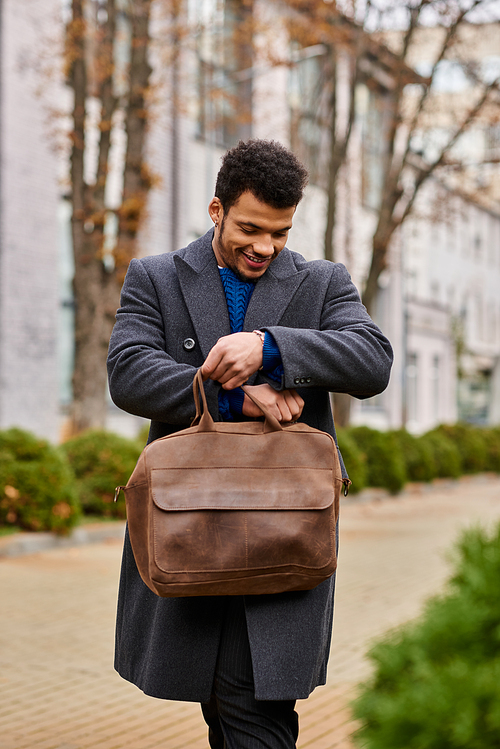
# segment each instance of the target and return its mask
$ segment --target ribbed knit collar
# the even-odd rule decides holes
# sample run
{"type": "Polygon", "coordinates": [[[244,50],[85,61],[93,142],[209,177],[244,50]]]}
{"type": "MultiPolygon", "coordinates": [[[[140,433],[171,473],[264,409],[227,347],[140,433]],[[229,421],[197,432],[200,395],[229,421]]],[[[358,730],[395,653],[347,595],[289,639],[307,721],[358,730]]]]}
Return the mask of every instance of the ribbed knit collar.
{"type": "Polygon", "coordinates": [[[242,281],[237,277],[231,269],[219,267],[219,271],[223,286],[227,303],[230,323],[232,333],[242,332],[245,315],[251,296],[255,288],[255,283],[242,281]]]}

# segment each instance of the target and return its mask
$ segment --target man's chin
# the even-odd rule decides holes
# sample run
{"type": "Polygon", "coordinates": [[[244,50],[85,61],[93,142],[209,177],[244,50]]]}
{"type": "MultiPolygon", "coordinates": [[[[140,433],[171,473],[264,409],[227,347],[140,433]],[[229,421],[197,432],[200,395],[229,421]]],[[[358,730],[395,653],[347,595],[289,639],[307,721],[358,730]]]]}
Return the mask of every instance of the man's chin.
{"type": "Polygon", "coordinates": [[[267,267],[260,270],[256,269],[253,273],[252,271],[247,271],[243,272],[240,268],[235,267],[231,268],[231,269],[238,279],[243,282],[256,282],[264,273],[267,268],[267,267]]]}

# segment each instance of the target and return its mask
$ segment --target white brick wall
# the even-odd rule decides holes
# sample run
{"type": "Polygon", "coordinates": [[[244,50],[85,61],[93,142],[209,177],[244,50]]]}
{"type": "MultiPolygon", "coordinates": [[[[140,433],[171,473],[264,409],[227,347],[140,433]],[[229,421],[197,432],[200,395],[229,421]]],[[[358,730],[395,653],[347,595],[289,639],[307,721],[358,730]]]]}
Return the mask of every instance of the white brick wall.
{"type": "Polygon", "coordinates": [[[58,4],[56,0],[4,0],[1,47],[2,63],[1,140],[1,196],[0,354],[0,428],[16,425],[52,439],[57,439],[58,388],[57,383],[57,333],[58,293],[56,215],[58,194],[56,176],[55,157],[50,148],[46,119],[41,100],[35,94],[36,74],[22,65],[41,42],[44,24],[58,4]]]}

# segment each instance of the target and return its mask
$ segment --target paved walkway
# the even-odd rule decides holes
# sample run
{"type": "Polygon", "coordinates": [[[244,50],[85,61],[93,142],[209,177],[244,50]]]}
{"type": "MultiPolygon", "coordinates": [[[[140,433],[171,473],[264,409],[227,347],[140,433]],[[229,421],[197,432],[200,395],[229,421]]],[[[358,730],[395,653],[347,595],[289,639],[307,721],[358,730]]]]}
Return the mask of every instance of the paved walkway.
{"type": "MultiPolygon", "coordinates": [[[[207,749],[206,731],[197,704],[165,702],[147,697],[117,676],[112,667],[113,631],[120,556],[120,541],[114,540],[91,545],[50,550],[0,561],[0,749],[207,749]]],[[[334,634],[328,686],[317,689],[309,700],[298,704],[301,718],[300,749],[352,749],[350,734],[354,728],[346,705],[358,682],[370,673],[364,654],[371,639],[418,614],[424,599],[440,589],[448,573],[445,554],[460,528],[478,522],[489,524],[500,519],[500,479],[481,478],[399,498],[344,504],[341,517],[341,545],[334,634]]]]}

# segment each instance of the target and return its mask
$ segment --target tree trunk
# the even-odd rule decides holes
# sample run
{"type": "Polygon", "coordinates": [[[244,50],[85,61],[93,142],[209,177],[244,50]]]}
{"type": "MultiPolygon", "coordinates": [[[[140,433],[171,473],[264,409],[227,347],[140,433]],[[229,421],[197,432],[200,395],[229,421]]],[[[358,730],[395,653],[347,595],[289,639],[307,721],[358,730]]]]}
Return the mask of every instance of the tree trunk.
{"type": "Polygon", "coordinates": [[[103,262],[97,258],[94,238],[90,236],[93,226],[91,219],[92,212],[89,186],[85,183],[84,170],[86,102],[87,98],[87,70],[85,54],[87,28],[85,20],[82,0],[72,0],[72,19],[67,32],[67,54],[70,61],[70,83],[74,96],[72,117],[73,122],[71,162],[70,174],[72,189],[72,237],[75,267],[75,275],[73,283],[75,306],[75,355],[73,379],[73,400],[71,413],[70,433],[75,433],[91,426],[103,426],[104,411],[105,386],[96,387],[97,382],[102,383],[104,364],[98,354],[103,345],[97,345],[99,322],[96,316],[97,309],[102,302],[102,296],[96,289],[96,279],[103,262]]]}
{"type": "Polygon", "coordinates": [[[130,90],[125,116],[125,127],[127,142],[124,171],[123,201],[119,211],[119,222],[117,247],[115,253],[115,260],[119,277],[123,277],[134,253],[137,235],[142,220],[144,216],[148,191],[152,185],[153,178],[144,160],[144,148],[147,129],[147,110],[146,95],[152,70],[149,64],[148,55],[150,39],[149,34],[149,27],[151,0],[135,0],[128,11],[132,30],[130,71],[129,82],[130,90]]]}
{"type": "Polygon", "coordinates": [[[324,246],[324,255],[326,259],[332,262],[334,261],[334,234],[336,219],[336,201],[337,181],[340,164],[338,158],[337,135],[336,131],[337,117],[337,69],[335,52],[332,48],[330,52],[330,73],[332,84],[330,128],[330,150],[328,175],[327,210],[324,246]]]}
{"type": "Polygon", "coordinates": [[[335,48],[330,49],[330,76],[332,83],[331,112],[330,119],[330,147],[327,196],[327,209],[324,248],[325,258],[333,262],[335,258],[334,237],[336,218],[336,206],[338,177],[342,166],[345,162],[355,116],[355,90],[358,73],[356,60],[351,66],[349,86],[350,100],[348,118],[342,137],[337,131],[337,61],[335,48]]]}
{"type": "Polygon", "coordinates": [[[70,433],[74,434],[89,428],[101,428],[105,426],[107,406],[107,386],[106,359],[109,340],[119,302],[120,286],[131,258],[135,254],[137,233],[144,210],[151,179],[143,160],[146,131],[146,95],[151,69],[148,63],[150,0],[136,0],[129,10],[132,33],[129,92],[126,103],[125,120],[127,148],[124,166],[124,187],[119,217],[118,237],[111,264],[107,263],[103,252],[104,228],[108,211],[105,202],[113,119],[119,103],[113,90],[116,13],[114,0],[106,2],[106,21],[97,23],[96,57],[93,71],[94,79],[89,82],[87,69],[89,30],[85,19],[84,0],[72,0],[72,19],[67,29],[66,48],[70,85],[74,95],[71,164],[70,174],[72,189],[72,235],[75,270],[73,285],[75,305],[75,352],[73,378],[73,399],[70,417],[70,433]],[[85,183],[86,107],[90,93],[100,101],[100,115],[97,169],[94,185],[85,183]]]}
{"type": "Polygon", "coordinates": [[[378,291],[378,280],[382,272],[387,266],[387,260],[388,242],[383,244],[378,243],[376,244],[374,239],[372,246],[372,258],[369,272],[362,296],[362,301],[371,316],[374,310],[378,291]]]}
{"type": "Polygon", "coordinates": [[[113,274],[107,272],[101,260],[95,257],[95,247],[92,245],[92,253],[87,264],[82,264],[75,276],[73,284],[75,300],[75,357],[73,379],[73,398],[70,429],[73,435],[89,428],[104,428],[107,408],[106,395],[106,385],[107,381],[106,360],[109,340],[114,321],[114,316],[119,303],[119,287],[113,274]]]}

